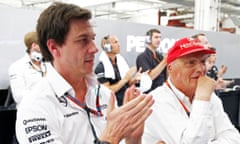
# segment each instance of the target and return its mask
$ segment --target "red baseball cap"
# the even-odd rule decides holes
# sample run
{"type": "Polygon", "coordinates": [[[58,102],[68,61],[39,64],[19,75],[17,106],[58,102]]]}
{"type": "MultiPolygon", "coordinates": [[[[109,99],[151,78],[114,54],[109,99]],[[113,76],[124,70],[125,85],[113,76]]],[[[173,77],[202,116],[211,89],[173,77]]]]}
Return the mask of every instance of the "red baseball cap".
{"type": "Polygon", "coordinates": [[[180,57],[193,53],[197,52],[201,52],[207,54],[214,54],[215,52],[215,51],[206,46],[202,45],[199,41],[199,40],[191,38],[183,38],[175,42],[173,46],[168,50],[167,60],[167,64],[171,63],[171,62],[180,57]]]}

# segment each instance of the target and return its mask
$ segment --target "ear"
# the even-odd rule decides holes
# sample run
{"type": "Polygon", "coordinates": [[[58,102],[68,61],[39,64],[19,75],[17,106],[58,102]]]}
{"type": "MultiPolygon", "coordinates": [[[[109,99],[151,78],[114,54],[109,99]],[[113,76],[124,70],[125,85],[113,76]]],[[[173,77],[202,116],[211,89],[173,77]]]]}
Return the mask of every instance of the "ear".
{"type": "Polygon", "coordinates": [[[171,63],[167,65],[167,69],[168,73],[171,73],[172,71],[172,64],[171,63]]]}
{"type": "Polygon", "coordinates": [[[60,55],[60,47],[56,42],[54,39],[50,39],[46,41],[48,42],[47,43],[48,49],[54,58],[55,57],[59,57],[60,55]]]}
{"type": "Polygon", "coordinates": [[[31,44],[31,48],[35,47],[35,46],[38,44],[34,42],[31,44]]]}

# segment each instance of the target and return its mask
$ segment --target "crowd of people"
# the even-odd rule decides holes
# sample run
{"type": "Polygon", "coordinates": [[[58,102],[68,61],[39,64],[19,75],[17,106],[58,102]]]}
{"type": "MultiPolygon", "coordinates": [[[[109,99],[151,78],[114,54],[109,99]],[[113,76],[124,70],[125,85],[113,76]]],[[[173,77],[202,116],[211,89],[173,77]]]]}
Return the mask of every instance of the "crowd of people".
{"type": "Polygon", "coordinates": [[[209,64],[216,52],[209,43],[206,36],[202,34],[181,38],[169,49],[166,56],[158,51],[161,40],[161,32],[157,29],[151,29],[146,32],[145,50],[136,57],[136,66],[130,67],[124,57],[120,53],[121,48],[118,37],[110,33],[101,39],[101,52],[99,56],[99,63],[94,67],[95,54],[99,51],[94,41],[96,34],[90,21],[92,17],[90,10],[71,4],[54,2],[41,13],[37,21],[36,31],[27,33],[24,39],[27,49],[24,57],[11,65],[9,69],[9,77],[14,99],[17,104],[16,135],[19,144],[37,143],[42,144],[50,143],[59,144],[116,144],[121,143],[134,144],[240,144],[240,134],[224,111],[221,101],[214,91],[218,86],[222,75],[226,72],[226,68],[220,69],[213,80],[208,73],[215,66],[209,64]]]}

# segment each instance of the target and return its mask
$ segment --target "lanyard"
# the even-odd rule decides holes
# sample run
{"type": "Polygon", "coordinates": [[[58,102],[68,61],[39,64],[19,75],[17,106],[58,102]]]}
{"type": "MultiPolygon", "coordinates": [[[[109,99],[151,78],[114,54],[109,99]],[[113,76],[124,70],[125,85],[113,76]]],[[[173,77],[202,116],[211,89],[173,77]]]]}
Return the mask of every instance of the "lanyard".
{"type": "Polygon", "coordinates": [[[159,63],[162,61],[158,58],[156,53],[154,53],[153,52],[152,57],[159,63]]]}
{"type": "Polygon", "coordinates": [[[41,75],[43,78],[44,74],[46,71],[46,66],[47,65],[43,64],[45,69],[45,72],[43,70],[41,70],[41,66],[40,65],[40,70],[38,70],[37,66],[36,66],[30,61],[29,63],[32,68],[38,72],[42,74],[41,75]]]}
{"type": "Polygon", "coordinates": [[[91,113],[99,117],[104,115],[102,114],[100,106],[99,93],[100,89],[100,85],[99,83],[97,90],[96,107],[97,111],[92,109],[88,107],[86,103],[84,104],[82,103],[74,97],[68,94],[67,93],[67,98],[68,98],[73,102],[85,110],[87,114],[89,123],[94,137],[95,138],[94,143],[98,143],[99,141],[99,140],[96,133],[95,129],[92,122],[91,123],[90,114],[91,113]]]}
{"type": "Polygon", "coordinates": [[[188,116],[190,116],[190,112],[187,107],[181,99],[179,99],[175,92],[174,92],[172,88],[168,82],[167,80],[166,83],[166,84],[177,98],[179,102],[185,111],[188,116]]]}
{"type": "Polygon", "coordinates": [[[87,106],[87,105],[82,103],[74,97],[68,94],[67,93],[67,98],[69,99],[77,105],[84,109],[85,110],[86,110],[91,113],[98,117],[103,116],[100,106],[100,100],[99,96],[100,97],[99,93],[100,89],[100,85],[98,85],[96,99],[96,108],[97,110],[92,109],[87,106]]]}

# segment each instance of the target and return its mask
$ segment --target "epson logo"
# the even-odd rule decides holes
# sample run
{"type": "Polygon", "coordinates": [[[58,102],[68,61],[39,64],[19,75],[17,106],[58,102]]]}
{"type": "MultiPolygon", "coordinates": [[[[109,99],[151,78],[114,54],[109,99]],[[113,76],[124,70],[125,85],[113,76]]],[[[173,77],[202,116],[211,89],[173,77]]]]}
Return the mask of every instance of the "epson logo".
{"type": "Polygon", "coordinates": [[[25,130],[27,134],[31,132],[35,132],[45,130],[47,130],[47,125],[36,125],[32,126],[25,128],[25,130]]]}

